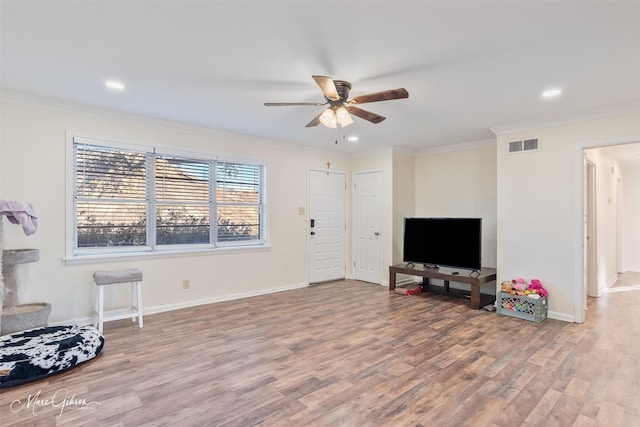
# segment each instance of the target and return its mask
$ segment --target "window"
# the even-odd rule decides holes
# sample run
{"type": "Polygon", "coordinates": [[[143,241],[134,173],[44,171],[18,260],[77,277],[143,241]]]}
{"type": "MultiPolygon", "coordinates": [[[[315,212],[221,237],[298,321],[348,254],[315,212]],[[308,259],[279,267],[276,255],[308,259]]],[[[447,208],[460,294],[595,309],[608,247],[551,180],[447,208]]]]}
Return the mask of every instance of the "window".
{"type": "Polygon", "coordinates": [[[126,251],[157,251],[180,248],[209,248],[219,246],[233,246],[264,243],[265,193],[265,165],[239,162],[226,162],[213,159],[195,158],[149,151],[139,151],[119,147],[96,144],[97,141],[74,137],[73,142],[74,187],[73,196],[74,227],[73,252],[79,254],[126,251]]]}
{"type": "Polygon", "coordinates": [[[218,163],[216,171],[216,192],[218,227],[217,231],[218,241],[223,242],[242,240],[251,240],[258,239],[260,235],[261,215],[260,203],[262,182],[262,170],[260,166],[235,163],[218,163]]]}

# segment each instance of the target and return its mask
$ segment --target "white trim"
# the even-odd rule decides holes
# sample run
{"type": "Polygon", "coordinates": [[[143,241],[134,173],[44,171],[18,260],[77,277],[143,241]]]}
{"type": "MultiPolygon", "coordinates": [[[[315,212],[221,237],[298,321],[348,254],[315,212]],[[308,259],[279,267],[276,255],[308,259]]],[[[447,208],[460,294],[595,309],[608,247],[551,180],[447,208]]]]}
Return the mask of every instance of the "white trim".
{"type": "Polygon", "coordinates": [[[403,147],[392,146],[392,154],[397,154],[409,157],[415,157],[416,155],[416,150],[403,147]]]}
{"type": "Polygon", "coordinates": [[[583,322],[577,322],[576,317],[574,316],[569,315],[565,313],[556,312],[552,311],[548,311],[547,316],[547,318],[552,319],[574,323],[572,322],[581,323],[583,322]]]}
{"type": "MultiPolygon", "coordinates": [[[[143,315],[144,316],[187,308],[210,304],[253,297],[298,289],[308,287],[309,283],[301,283],[291,285],[271,288],[267,289],[251,291],[233,294],[229,294],[213,297],[196,300],[191,300],[183,302],[150,307],[142,307],[143,315]]],[[[52,323],[52,325],[58,325],[71,323],[88,324],[93,324],[93,317],[85,317],[83,318],[65,320],[52,323]]]]}
{"type": "Polygon", "coordinates": [[[624,203],[624,195],[623,197],[624,184],[623,177],[618,174],[616,176],[616,273],[620,273],[624,272],[622,263],[623,247],[624,225],[623,209],[624,203]]]}
{"type": "Polygon", "coordinates": [[[610,139],[587,141],[581,143],[577,143],[574,147],[574,259],[574,300],[573,304],[574,308],[574,322],[581,323],[585,322],[584,303],[585,299],[584,288],[584,229],[584,167],[583,169],[584,157],[583,153],[585,149],[640,142],[640,134],[623,137],[610,139]]]}
{"type": "Polygon", "coordinates": [[[352,153],[350,157],[352,159],[361,159],[375,157],[379,157],[388,155],[392,155],[394,152],[394,147],[384,147],[379,149],[363,151],[363,152],[352,153]]]}
{"type": "MultiPolygon", "coordinates": [[[[63,260],[65,264],[79,264],[91,262],[105,262],[153,257],[180,256],[184,254],[210,254],[225,251],[249,251],[259,249],[270,249],[268,232],[269,210],[267,203],[269,189],[267,172],[268,162],[252,158],[246,159],[240,156],[220,156],[208,151],[189,151],[170,146],[95,135],[67,130],[65,134],[65,185],[65,253],[63,260]],[[259,207],[261,217],[260,232],[262,239],[243,242],[217,242],[205,245],[178,245],[105,248],[75,248],[76,233],[74,203],[75,176],[74,147],[76,142],[143,153],[150,156],[150,153],[183,157],[205,162],[238,163],[261,167],[262,173],[261,179],[262,197],[259,207]]],[[[147,201],[151,210],[155,211],[153,197],[147,201]]],[[[148,225],[147,235],[154,241],[155,227],[150,233],[148,225]]],[[[215,186],[215,169],[210,184],[215,186]]],[[[211,225],[211,232],[217,232],[217,228],[211,225]]],[[[147,171],[147,185],[149,185],[149,171],[147,171]]],[[[214,191],[213,195],[214,201],[214,210],[216,205],[214,191]]],[[[152,223],[147,218],[147,224],[152,223]]]]}
{"type": "Polygon", "coordinates": [[[551,118],[546,118],[492,127],[489,129],[497,136],[510,133],[530,130],[553,126],[563,125],[583,121],[601,118],[618,115],[640,112],[640,101],[632,101],[632,102],[587,110],[561,115],[557,115],[551,118]]]}
{"type": "Polygon", "coordinates": [[[449,145],[445,145],[427,148],[417,151],[416,156],[422,156],[441,153],[463,151],[487,147],[492,147],[497,145],[497,138],[490,138],[486,139],[461,143],[449,145]]]}
{"type": "Polygon", "coordinates": [[[174,145],[162,144],[158,144],[150,141],[134,140],[121,138],[117,137],[79,132],[72,130],[66,130],[67,142],[71,136],[71,146],[76,139],[91,145],[103,146],[106,144],[111,147],[133,151],[137,151],[146,153],[154,150],[161,151],[163,154],[180,156],[197,160],[209,160],[214,159],[223,162],[236,162],[248,164],[268,166],[268,162],[259,158],[247,156],[229,155],[213,150],[185,149],[174,145]]]}
{"type": "Polygon", "coordinates": [[[123,251],[119,252],[94,254],[76,255],[66,256],[61,259],[67,265],[92,264],[106,262],[141,260],[164,258],[191,257],[244,252],[242,253],[268,251],[272,248],[270,244],[266,243],[264,244],[228,246],[219,246],[215,247],[207,245],[207,248],[198,248],[179,250],[157,250],[153,252],[136,252],[134,251],[128,252],[123,251]]]}
{"type": "Polygon", "coordinates": [[[19,92],[4,90],[0,90],[0,99],[4,102],[57,111],[65,113],[75,114],[93,118],[113,120],[133,125],[167,129],[168,130],[203,135],[222,140],[268,147],[274,147],[321,156],[329,155],[342,159],[350,158],[349,154],[295,143],[270,139],[246,134],[234,133],[212,128],[152,117],[106,109],[49,98],[31,95],[19,92]]]}
{"type": "Polygon", "coordinates": [[[75,181],[74,146],[73,140],[74,136],[71,132],[67,131],[65,137],[65,220],[65,254],[63,259],[73,257],[74,242],[75,234],[75,222],[73,218],[75,217],[73,198],[75,198],[73,194],[75,181]]]}

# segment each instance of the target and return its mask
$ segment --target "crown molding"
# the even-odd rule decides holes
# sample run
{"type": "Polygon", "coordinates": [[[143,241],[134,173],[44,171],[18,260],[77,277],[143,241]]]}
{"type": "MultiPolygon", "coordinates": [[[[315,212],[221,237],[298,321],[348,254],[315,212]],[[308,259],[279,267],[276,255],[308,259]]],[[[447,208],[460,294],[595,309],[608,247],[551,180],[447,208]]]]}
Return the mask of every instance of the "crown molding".
{"type": "Polygon", "coordinates": [[[417,152],[415,149],[410,149],[405,147],[401,147],[395,146],[393,148],[392,146],[393,152],[393,154],[403,155],[404,156],[411,157],[415,157],[417,152]]]}
{"type": "Polygon", "coordinates": [[[640,100],[636,100],[631,102],[592,109],[546,118],[499,126],[491,127],[490,130],[497,136],[516,132],[532,130],[547,127],[569,124],[578,122],[613,116],[640,112],[640,100]]]}
{"type": "Polygon", "coordinates": [[[312,155],[337,157],[343,159],[348,159],[350,154],[313,147],[309,147],[289,142],[269,139],[246,134],[234,133],[208,127],[129,113],[74,103],[57,99],[44,97],[13,91],[1,90],[0,95],[0,100],[4,102],[51,110],[94,118],[111,120],[136,125],[194,134],[204,135],[241,143],[252,144],[301,152],[312,155]]]}
{"type": "Polygon", "coordinates": [[[357,159],[374,157],[387,156],[395,154],[411,157],[416,157],[433,154],[440,153],[462,151],[479,148],[495,146],[497,142],[495,138],[491,138],[481,140],[473,141],[450,145],[445,145],[421,149],[411,149],[404,147],[395,146],[382,148],[377,150],[364,151],[351,154],[351,159],[357,159]]]}
{"type": "Polygon", "coordinates": [[[480,148],[496,146],[497,142],[496,138],[489,138],[485,139],[449,145],[445,145],[433,147],[422,149],[416,152],[416,156],[420,156],[451,152],[463,151],[475,149],[480,148]]]}
{"type": "Polygon", "coordinates": [[[394,147],[384,147],[379,149],[362,151],[351,153],[350,158],[353,159],[359,159],[375,157],[388,156],[392,155],[394,151],[394,147]]]}

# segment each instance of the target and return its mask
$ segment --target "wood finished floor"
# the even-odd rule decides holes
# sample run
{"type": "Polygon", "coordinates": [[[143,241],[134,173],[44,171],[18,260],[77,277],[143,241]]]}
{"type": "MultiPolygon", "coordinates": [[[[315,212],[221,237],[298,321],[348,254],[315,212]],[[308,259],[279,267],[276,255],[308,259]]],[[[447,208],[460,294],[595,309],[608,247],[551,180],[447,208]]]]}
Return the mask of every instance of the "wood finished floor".
{"type": "Polygon", "coordinates": [[[90,362],[46,380],[0,391],[0,426],[162,426],[521,426],[639,426],[640,418],[640,273],[623,275],[612,293],[590,300],[586,324],[573,324],[550,319],[537,323],[469,309],[466,301],[390,294],[384,287],[355,281],[343,281],[275,294],[146,316],[143,330],[127,320],[105,323],[106,344],[103,353],[90,362]]]}

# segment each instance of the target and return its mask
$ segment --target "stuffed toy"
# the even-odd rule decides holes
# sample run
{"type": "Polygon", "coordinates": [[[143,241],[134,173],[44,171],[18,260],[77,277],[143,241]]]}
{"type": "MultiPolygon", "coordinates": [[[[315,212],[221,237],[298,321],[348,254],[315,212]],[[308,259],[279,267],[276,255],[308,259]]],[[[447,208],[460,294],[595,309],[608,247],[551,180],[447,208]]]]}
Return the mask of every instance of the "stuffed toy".
{"type": "Polygon", "coordinates": [[[501,291],[514,295],[525,296],[536,299],[543,297],[547,297],[549,295],[547,290],[546,290],[538,279],[532,279],[528,285],[525,279],[521,278],[508,280],[501,283],[501,291]]]}
{"type": "Polygon", "coordinates": [[[538,279],[532,279],[527,289],[529,292],[528,296],[533,295],[538,295],[541,297],[547,297],[548,295],[548,291],[546,290],[538,279]]]}
{"type": "Polygon", "coordinates": [[[512,294],[516,293],[515,292],[513,288],[513,281],[507,281],[509,280],[502,282],[501,286],[501,290],[506,293],[512,294]]]}
{"type": "Polygon", "coordinates": [[[514,292],[515,290],[516,295],[524,296],[527,289],[527,286],[523,279],[518,279],[514,285],[513,286],[514,292]]]}

